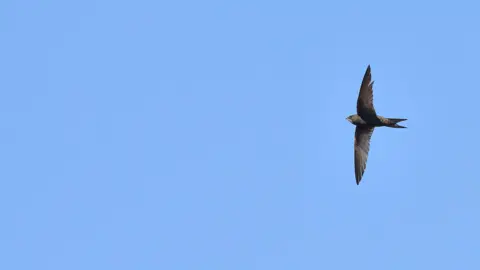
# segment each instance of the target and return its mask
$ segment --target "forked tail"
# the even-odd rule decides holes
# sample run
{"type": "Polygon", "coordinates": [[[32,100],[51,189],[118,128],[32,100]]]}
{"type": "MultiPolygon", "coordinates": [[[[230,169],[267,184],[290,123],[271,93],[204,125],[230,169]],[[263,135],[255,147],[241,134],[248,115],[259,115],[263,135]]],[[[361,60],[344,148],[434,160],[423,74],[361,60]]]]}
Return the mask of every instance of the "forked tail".
{"type": "Polygon", "coordinates": [[[389,122],[391,122],[391,125],[388,125],[388,127],[397,128],[407,128],[404,126],[398,125],[397,123],[407,120],[407,119],[390,118],[388,118],[389,122]]]}

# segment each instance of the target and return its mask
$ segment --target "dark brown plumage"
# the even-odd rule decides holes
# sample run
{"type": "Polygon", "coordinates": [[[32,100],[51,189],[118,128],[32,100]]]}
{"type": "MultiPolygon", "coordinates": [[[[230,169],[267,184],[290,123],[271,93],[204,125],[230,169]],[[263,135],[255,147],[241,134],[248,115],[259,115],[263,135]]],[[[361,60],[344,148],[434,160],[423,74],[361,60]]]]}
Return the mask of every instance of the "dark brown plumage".
{"type": "Polygon", "coordinates": [[[357,104],[357,115],[351,115],[346,119],[356,126],[354,142],[354,158],[356,183],[359,184],[365,171],[369,152],[371,137],[375,127],[387,126],[393,128],[405,128],[405,127],[397,124],[397,123],[408,119],[392,118],[387,118],[377,115],[373,103],[373,82],[371,79],[371,69],[369,64],[364,75],[360,89],[357,104]]]}

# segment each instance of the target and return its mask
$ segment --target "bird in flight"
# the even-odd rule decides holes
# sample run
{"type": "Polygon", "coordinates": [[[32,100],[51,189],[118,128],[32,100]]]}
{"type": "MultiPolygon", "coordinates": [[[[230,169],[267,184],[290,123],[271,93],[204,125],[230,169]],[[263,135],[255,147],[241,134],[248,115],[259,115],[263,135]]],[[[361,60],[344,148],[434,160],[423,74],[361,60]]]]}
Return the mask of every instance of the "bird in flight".
{"type": "Polygon", "coordinates": [[[394,128],[404,128],[406,127],[396,124],[407,119],[393,118],[387,118],[376,114],[373,103],[373,82],[371,79],[371,70],[370,65],[367,68],[361,84],[360,90],[357,102],[357,114],[348,116],[346,119],[351,123],[356,126],[354,141],[354,157],[356,182],[358,186],[365,171],[370,145],[370,140],[375,127],[380,127],[384,126],[394,128]]]}

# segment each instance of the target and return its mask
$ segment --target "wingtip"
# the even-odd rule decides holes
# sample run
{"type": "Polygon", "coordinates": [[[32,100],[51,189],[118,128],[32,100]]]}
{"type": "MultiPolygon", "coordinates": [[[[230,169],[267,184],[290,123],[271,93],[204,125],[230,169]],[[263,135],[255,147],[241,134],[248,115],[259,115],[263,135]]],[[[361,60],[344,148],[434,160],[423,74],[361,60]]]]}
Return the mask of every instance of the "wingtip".
{"type": "Polygon", "coordinates": [[[371,69],[370,65],[368,65],[366,71],[365,70],[365,75],[370,75],[371,73],[371,69]]]}

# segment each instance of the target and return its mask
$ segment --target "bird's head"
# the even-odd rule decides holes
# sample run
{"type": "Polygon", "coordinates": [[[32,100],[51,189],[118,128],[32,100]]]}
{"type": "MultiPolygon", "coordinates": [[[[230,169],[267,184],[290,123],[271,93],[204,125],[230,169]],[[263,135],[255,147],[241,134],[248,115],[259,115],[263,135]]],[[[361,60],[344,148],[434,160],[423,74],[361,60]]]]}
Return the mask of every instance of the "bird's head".
{"type": "Polygon", "coordinates": [[[350,122],[351,124],[352,122],[353,115],[351,115],[347,117],[346,120],[350,122]]]}

